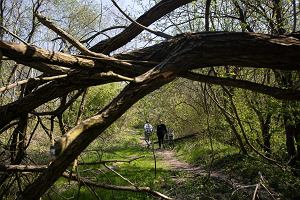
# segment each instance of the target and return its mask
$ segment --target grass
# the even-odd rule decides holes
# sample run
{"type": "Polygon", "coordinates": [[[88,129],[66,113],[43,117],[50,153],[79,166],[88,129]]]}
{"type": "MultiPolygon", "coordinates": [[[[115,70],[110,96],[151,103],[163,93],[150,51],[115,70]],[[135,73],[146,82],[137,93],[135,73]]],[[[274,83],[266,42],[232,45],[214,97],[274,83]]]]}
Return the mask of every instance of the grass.
{"type": "MultiPolygon", "coordinates": [[[[273,189],[276,193],[280,194],[282,199],[300,199],[300,178],[296,176],[290,171],[284,171],[278,167],[255,155],[248,155],[248,156],[240,154],[238,149],[229,145],[223,144],[213,140],[213,152],[211,148],[209,141],[201,140],[203,141],[195,140],[181,144],[178,148],[177,155],[187,155],[183,157],[189,162],[198,165],[202,165],[207,169],[220,172],[225,175],[239,181],[240,184],[244,186],[259,183],[259,171],[266,180],[265,185],[268,187],[273,189]]],[[[214,178],[206,179],[202,177],[199,177],[187,183],[185,187],[183,187],[183,192],[187,192],[189,185],[195,186],[193,188],[194,190],[196,185],[198,187],[197,191],[205,191],[199,198],[204,198],[203,195],[204,195],[219,199],[217,194],[222,193],[225,199],[247,199],[252,198],[254,187],[244,190],[242,189],[237,191],[234,196],[230,196],[234,188],[228,188],[228,184],[224,183],[220,180],[215,180],[214,178]],[[201,186],[206,189],[201,190],[201,186]]],[[[260,199],[270,199],[271,197],[265,192],[261,192],[260,199]]]]}
{"type": "MultiPolygon", "coordinates": [[[[175,173],[169,171],[161,162],[157,161],[157,174],[155,178],[154,161],[152,151],[140,145],[140,139],[141,135],[128,134],[122,141],[114,141],[115,145],[105,147],[103,155],[95,153],[85,153],[82,157],[83,162],[92,162],[99,161],[101,156],[101,160],[109,160],[113,159],[122,160],[128,160],[134,157],[145,156],[130,163],[124,162],[112,163],[108,163],[113,169],[136,185],[141,187],[146,186],[163,193],[164,193],[175,185],[171,177],[175,173]]],[[[137,200],[144,199],[154,199],[150,194],[132,192],[124,191],[114,191],[98,188],[94,188],[94,193],[90,187],[82,186],[79,191],[78,185],[73,183],[70,184],[66,179],[62,178],[56,182],[55,187],[58,193],[50,192],[52,200],[62,198],[62,196],[74,199],[97,199],[98,197],[101,199],[114,199],[118,200],[125,199],[137,200]],[[67,189],[60,189],[67,187],[67,189]]],[[[85,177],[93,177],[94,180],[100,183],[105,183],[115,185],[123,185],[130,186],[130,184],[122,178],[104,167],[103,165],[95,165],[91,166],[79,166],[80,176],[85,177]]]]}
{"type": "MultiPolygon", "coordinates": [[[[82,159],[86,162],[90,162],[113,159],[127,160],[133,157],[145,156],[144,157],[130,163],[121,162],[107,165],[112,166],[118,173],[127,178],[133,183],[138,186],[147,186],[166,195],[180,199],[233,199],[240,200],[252,198],[254,187],[243,188],[236,191],[229,182],[231,178],[243,186],[259,183],[259,171],[267,181],[263,183],[275,192],[281,195],[280,199],[297,199],[300,195],[300,180],[289,171],[284,171],[260,158],[256,155],[252,155],[246,156],[239,153],[239,149],[228,144],[224,144],[217,140],[213,140],[213,150],[208,140],[189,140],[176,145],[176,153],[178,158],[186,161],[194,165],[200,166],[204,169],[223,174],[223,178],[212,176],[194,174],[182,171],[170,171],[163,163],[158,161],[157,166],[157,176],[155,177],[153,156],[151,150],[141,146],[140,143],[141,134],[126,134],[122,139],[116,140],[102,149],[104,153],[100,154],[88,152],[82,155],[82,159]]],[[[148,194],[122,191],[115,191],[98,188],[90,188],[83,185],[79,190],[78,184],[72,182],[69,184],[68,180],[61,178],[55,183],[56,190],[58,194],[51,192],[51,199],[59,199],[63,196],[73,199],[114,199],[119,200],[126,199],[137,200],[142,199],[151,200],[156,198],[148,194]]],[[[96,182],[118,185],[131,185],[126,181],[101,165],[95,165],[93,166],[80,166],[79,172],[82,177],[92,177],[96,182]]],[[[272,199],[263,189],[259,189],[260,199],[272,199]]],[[[98,144],[91,147],[96,149],[98,144]]]]}

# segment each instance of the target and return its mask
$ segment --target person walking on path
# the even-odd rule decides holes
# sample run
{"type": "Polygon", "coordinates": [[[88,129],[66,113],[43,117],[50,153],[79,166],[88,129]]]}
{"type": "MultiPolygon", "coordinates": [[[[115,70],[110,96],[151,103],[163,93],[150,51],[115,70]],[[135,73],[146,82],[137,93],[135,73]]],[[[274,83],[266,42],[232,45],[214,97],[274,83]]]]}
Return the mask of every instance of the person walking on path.
{"type": "Polygon", "coordinates": [[[150,145],[150,137],[153,131],[153,127],[152,126],[149,122],[150,121],[146,121],[145,125],[144,126],[144,131],[145,141],[147,145],[148,149],[150,145]]]}
{"type": "Polygon", "coordinates": [[[167,132],[167,127],[166,129],[165,123],[164,125],[161,119],[160,122],[157,126],[157,134],[159,146],[159,150],[160,149],[162,144],[163,146],[164,148],[164,137],[167,132]]]}

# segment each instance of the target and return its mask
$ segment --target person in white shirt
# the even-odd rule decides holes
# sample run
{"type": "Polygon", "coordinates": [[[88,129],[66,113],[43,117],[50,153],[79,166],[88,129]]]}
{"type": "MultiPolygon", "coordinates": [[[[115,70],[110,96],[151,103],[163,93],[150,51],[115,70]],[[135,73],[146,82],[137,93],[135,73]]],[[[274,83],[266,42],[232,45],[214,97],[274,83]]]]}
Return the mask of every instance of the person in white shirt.
{"type": "Polygon", "coordinates": [[[149,122],[150,121],[146,121],[145,126],[144,124],[144,129],[145,141],[147,145],[148,149],[150,145],[150,137],[153,131],[153,127],[152,126],[149,122]]]}

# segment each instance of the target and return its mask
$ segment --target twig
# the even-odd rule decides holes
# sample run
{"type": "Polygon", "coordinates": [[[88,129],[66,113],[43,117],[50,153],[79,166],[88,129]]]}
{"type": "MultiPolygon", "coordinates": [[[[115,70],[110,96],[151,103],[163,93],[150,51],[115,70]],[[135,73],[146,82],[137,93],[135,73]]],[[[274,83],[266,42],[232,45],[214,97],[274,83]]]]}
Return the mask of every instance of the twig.
{"type": "Polygon", "coordinates": [[[258,190],[260,186],[261,181],[260,179],[259,183],[257,183],[252,197],[252,200],[255,200],[257,195],[258,190]]]}
{"type": "Polygon", "coordinates": [[[126,26],[112,26],[114,27],[110,27],[97,32],[98,33],[96,33],[88,38],[83,40],[80,40],[81,43],[85,43],[89,42],[99,35],[102,34],[104,34],[104,32],[116,29],[120,29],[122,28],[124,29],[128,27],[126,26]]]}
{"type": "Polygon", "coordinates": [[[96,57],[103,58],[104,60],[102,61],[107,62],[108,62],[111,64],[122,65],[125,67],[133,67],[133,65],[129,63],[125,62],[123,62],[115,58],[107,56],[107,55],[100,53],[96,53],[88,49],[81,43],[77,40],[71,35],[62,29],[58,27],[53,23],[45,17],[40,14],[41,13],[37,13],[35,14],[40,22],[47,27],[52,30],[60,36],[69,42],[85,55],[95,56],[96,57]]]}
{"type": "Polygon", "coordinates": [[[117,172],[111,168],[109,167],[104,163],[104,166],[111,171],[117,175],[130,184],[135,187],[136,187],[134,183],[133,183],[128,179],[117,172]]]}
{"type": "Polygon", "coordinates": [[[252,187],[256,187],[257,184],[252,185],[242,186],[233,191],[231,195],[232,196],[239,190],[252,187]]]}
{"type": "Polygon", "coordinates": [[[123,11],[115,1],[116,0],[111,0],[112,2],[121,13],[129,20],[133,23],[139,26],[145,30],[156,35],[166,39],[170,39],[172,36],[165,33],[159,31],[155,31],[141,24],[134,20],[123,11]]]}
{"type": "Polygon", "coordinates": [[[137,82],[135,78],[126,77],[115,73],[112,71],[108,71],[110,72],[103,72],[92,75],[92,78],[97,78],[108,77],[120,79],[124,81],[137,82]]]}
{"type": "Polygon", "coordinates": [[[15,34],[13,33],[3,26],[0,26],[0,28],[4,30],[14,37],[21,41],[22,42],[26,45],[29,46],[30,44],[25,41],[15,34]]]}
{"type": "Polygon", "coordinates": [[[58,79],[64,78],[68,76],[67,74],[62,74],[64,75],[60,75],[48,77],[43,77],[31,78],[24,80],[22,80],[0,88],[0,92],[3,92],[9,89],[11,89],[18,86],[28,83],[30,81],[50,81],[58,79]]]}
{"type": "Polygon", "coordinates": [[[276,199],[273,195],[263,183],[261,183],[261,185],[269,194],[272,198],[273,199],[275,200],[276,199]]]}
{"type": "Polygon", "coordinates": [[[268,192],[273,199],[275,199],[275,197],[273,195],[263,183],[264,182],[266,182],[265,178],[263,177],[261,172],[259,171],[258,173],[260,177],[260,185],[262,185],[264,189],[268,192]]]}
{"type": "Polygon", "coordinates": [[[259,182],[256,184],[244,186],[242,186],[233,191],[231,195],[233,196],[235,192],[236,192],[241,189],[253,187],[255,187],[254,194],[253,192],[252,200],[255,200],[258,193],[259,187],[262,186],[268,193],[272,198],[273,199],[275,200],[275,197],[274,196],[268,189],[264,184],[265,181],[266,183],[266,181],[262,175],[260,171],[258,172],[259,176],[259,182]]]}
{"type": "Polygon", "coordinates": [[[45,165],[0,165],[0,171],[3,172],[41,172],[45,170],[49,166],[45,165]]]}

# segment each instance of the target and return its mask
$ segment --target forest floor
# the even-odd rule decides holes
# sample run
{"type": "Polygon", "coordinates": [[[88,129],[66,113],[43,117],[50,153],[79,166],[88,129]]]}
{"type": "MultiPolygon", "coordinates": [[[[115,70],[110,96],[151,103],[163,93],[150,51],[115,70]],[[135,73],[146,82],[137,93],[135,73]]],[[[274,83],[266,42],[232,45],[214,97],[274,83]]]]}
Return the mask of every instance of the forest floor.
{"type": "MultiPolygon", "coordinates": [[[[191,194],[184,193],[180,192],[180,187],[185,188],[187,183],[192,183],[192,188],[194,185],[193,184],[198,184],[194,181],[197,179],[203,179],[199,182],[204,183],[208,180],[213,184],[217,183],[224,186],[217,186],[227,188],[223,192],[218,190],[218,194],[214,194],[215,199],[231,199],[232,195],[237,192],[239,193],[241,192],[250,196],[255,192],[256,184],[245,183],[242,177],[234,176],[231,173],[229,174],[222,170],[218,169],[219,170],[213,169],[209,170],[207,166],[203,166],[199,165],[195,166],[188,163],[181,158],[181,156],[176,155],[175,150],[159,149],[155,149],[155,153],[159,162],[164,166],[175,174],[172,178],[176,186],[175,187],[177,191],[173,191],[173,196],[176,195],[176,199],[186,199],[187,195],[191,198],[199,199],[199,196],[190,196],[191,194]],[[226,198],[224,194],[226,190],[226,198]]],[[[266,191],[260,190],[259,192],[262,199],[279,199],[277,194],[271,189],[269,187],[271,193],[273,193],[273,197],[270,197],[270,193],[266,191]]],[[[144,141],[140,143],[146,147],[146,143],[144,141]]],[[[142,141],[145,138],[141,138],[142,141]]],[[[185,191],[185,189],[181,190],[181,191],[185,191]]]]}
{"type": "MultiPolygon", "coordinates": [[[[157,150],[156,153],[161,161],[166,166],[171,170],[179,172],[186,172],[190,175],[186,177],[192,178],[198,176],[208,176],[216,178],[226,182],[232,187],[236,189],[240,187],[242,187],[243,184],[239,181],[228,175],[224,174],[224,172],[220,171],[211,170],[211,171],[206,170],[204,166],[194,166],[178,158],[173,150],[157,150]]],[[[180,183],[180,180],[175,181],[180,183]]]]}
{"type": "Polygon", "coordinates": [[[239,181],[230,176],[225,174],[221,171],[210,171],[206,170],[204,166],[194,166],[178,158],[173,150],[161,150],[161,149],[156,151],[159,160],[172,171],[180,172],[184,172],[186,174],[184,178],[176,176],[173,177],[174,182],[175,180],[176,185],[180,184],[186,181],[189,181],[186,179],[192,179],[198,176],[215,178],[221,180],[225,182],[231,187],[234,189],[238,189],[238,188],[242,187],[243,184],[239,181]]]}
{"type": "MultiPolygon", "coordinates": [[[[242,186],[242,183],[230,176],[225,174],[221,171],[210,171],[206,170],[204,166],[194,166],[186,162],[182,159],[179,159],[174,150],[162,149],[155,149],[155,154],[156,154],[159,161],[165,166],[169,169],[176,172],[185,172],[190,175],[186,177],[188,177],[192,178],[196,176],[208,176],[223,180],[224,181],[231,185],[232,187],[237,188],[242,186]]],[[[144,138],[141,138],[141,144],[146,147],[146,142],[145,144],[144,138]]],[[[176,184],[183,180],[178,179],[180,180],[175,180],[176,184]]],[[[176,179],[175,176],[174,179],[176,179]]]]}

